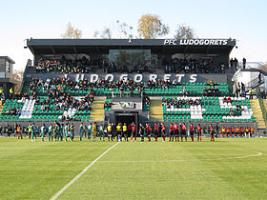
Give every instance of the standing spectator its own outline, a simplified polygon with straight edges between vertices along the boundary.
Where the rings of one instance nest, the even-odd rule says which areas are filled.
[[[246,58],[243,58],[242,63],[243,61],[243,69],[247,68],[246,67]]]
[[[259,73],[258,78],[258,83],[261,83],[262,80],[261,73]]]
[[[234,58],[234,62],[233,60],[235,71],[238,67],[238,59],[236,58]]]

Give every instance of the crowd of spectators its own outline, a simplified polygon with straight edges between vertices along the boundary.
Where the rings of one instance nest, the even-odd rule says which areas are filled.
[[[225,66],[216,64],[213,59],[209,58],[201,58],[197,59],[193,58],[185,59],[187,58],[179,58],[181,59],[176,58],[174,59],[172,59],[171,63],[166,63],[165,66],[165,73],[220,73],[224,72],[225,68]]]
[[[91,93],[87,94],[85,97],[81,98],[75,97],[70,95],[65,89],[66,86],[74,87],[75,89],[76,85],[77,84],[73,81],[63,78],[56,78],[58,79],[46,80],[48,81],[38,80],[33,80],[30,84],[29,88],[31,92],[33,97],[36,101],[36,105],[41,105],[41,110],[43,111],[52,109],[59,110],[65,110],[69,108],[73,108],[80,111],[89,110],[91,109],[91,105],[94,99],[94,95]],[[38,93],[41,91],[42,94],[45,94],[49,97],[45,99],[40,99],[40,95]],[[25,93],[24,93],[23,97],[29,98],[29,94]],[[84,87],[86,87],[82,84],[78,86]]]
[[[60,58],[45,58],[41,57],[36,64],[36,68],[37,72],[50,72],[73,73],[86,73],[95,72],[100,69],[104,73],[113,73],[117,72],[122,73],[138,73],[151,72],[153,71],[150,65],[146,64],[140,65],[129,66],[125,64],[123,65],[119,65],[114,62],[110,62],[102,57],[92,60],[89,59],[84,56],[80,59],[66,59],[64,55]],[[209,58],[198,58],[200,59],[192,58],[175,58],[170,61],[163,60],[161,64],[163,70],[167,73],[224,73],[226,66],[223,64],[219,64],[215,63],[213,59]],[[235,60],[231,60],[229,65],[235,67],[236,65]]]
[[[166,108],[181,108],[185,106],[196,106],[201,105],[201,99],[196,99],[188,98],[190,99],[185,99],[177,98],[179,99],[169,98],[165,98],[167,99],[163,99],[162,104],[166,106]]]

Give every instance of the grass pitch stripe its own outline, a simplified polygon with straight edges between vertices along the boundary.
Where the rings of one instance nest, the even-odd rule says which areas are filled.
[[[91,168],[94,164],[106,154],[114,148],[120,143],[118,141],[117,143],[113,145],[106,150],[94,160],[87,166],[78,174],[69,182],[62,188],[49,199],[51,200],[57,200],[60,195],[66,190],[82,176]]]

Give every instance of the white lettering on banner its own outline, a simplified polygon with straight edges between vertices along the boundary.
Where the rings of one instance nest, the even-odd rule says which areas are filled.
[[[157,74],[150,74],[149,76],[149,80],[155,82],[156,82],[157,76]]]
[[[123,74],[120,76],[120,80],[126,81],[128,78],[128,74]]]
[[[163,81],[169,81],[171,77],[171,74],[165,74],[163,79],[165,80]]]
[[[92,74],[91,73],[90,82],[94,83],[98,81],[99,77],[98,74]]]
[[[105,76],[105,80],[108,81],[112,82],[114,79],[114,75],[112,74],[108,74]]]
[[[121,80],[125,81],[128,80],[132,80],[137,83],[139,83],[143,81],[150,81],[155,82],[158,80],[156,79],[161,79],[165,81],[169,81],[173,83],[179,83],[184,81],[191,82],[196,82],[198,78],[198,75],[196,74],[187,74],[189,75],[181,74],[90,74],[90,77],[89,75],[88,80],[92,83],[94,83],[98,81],[99,80],[105,80],[110,82],[115,81]],[[76,81],[76,79],[78,77],[74,77]],[[83,79],[85,78],[84,76]]]
[[[196,82],[197,78],[197,74],[192,74],[191,76],[190,74],[190,78],[189,82],[194,83],[192,82]]]
[[[178,44],[176,39],[165,39],[164,41],[164,45],[194,45],[198,46],[199,45],[206,45],[204,46],[212,45],[210,46],[215,45],[219,46],[223,45],[223,46],[228,44],[228,40],[226,39],[183,39],[179,40],[179,42]]]
[[[143,79],[143,75],[142,74],[138,74],[134,76],[134,82],[138,83],[142,82]]]
[[[164,41],[164,45],[177,45],[177,42],[176,44],[177,40],[175,39],[165,39]]]
[[[177,81],[178,83],[182,81],[182,77],[186,76],[183,74],[177,74],[176,77],[177,77]]]

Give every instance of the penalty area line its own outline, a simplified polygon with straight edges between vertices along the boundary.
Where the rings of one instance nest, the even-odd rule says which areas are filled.
[[[63,193],[82,176],[99,160],[106,154],[114,148],[120,143],[118,141],[117,143],[113,145],[107,149],[100,155],[87,166],[78,174],[70,181],[56,193],[49,199],[51,200],[57,200],[59,196]]]

